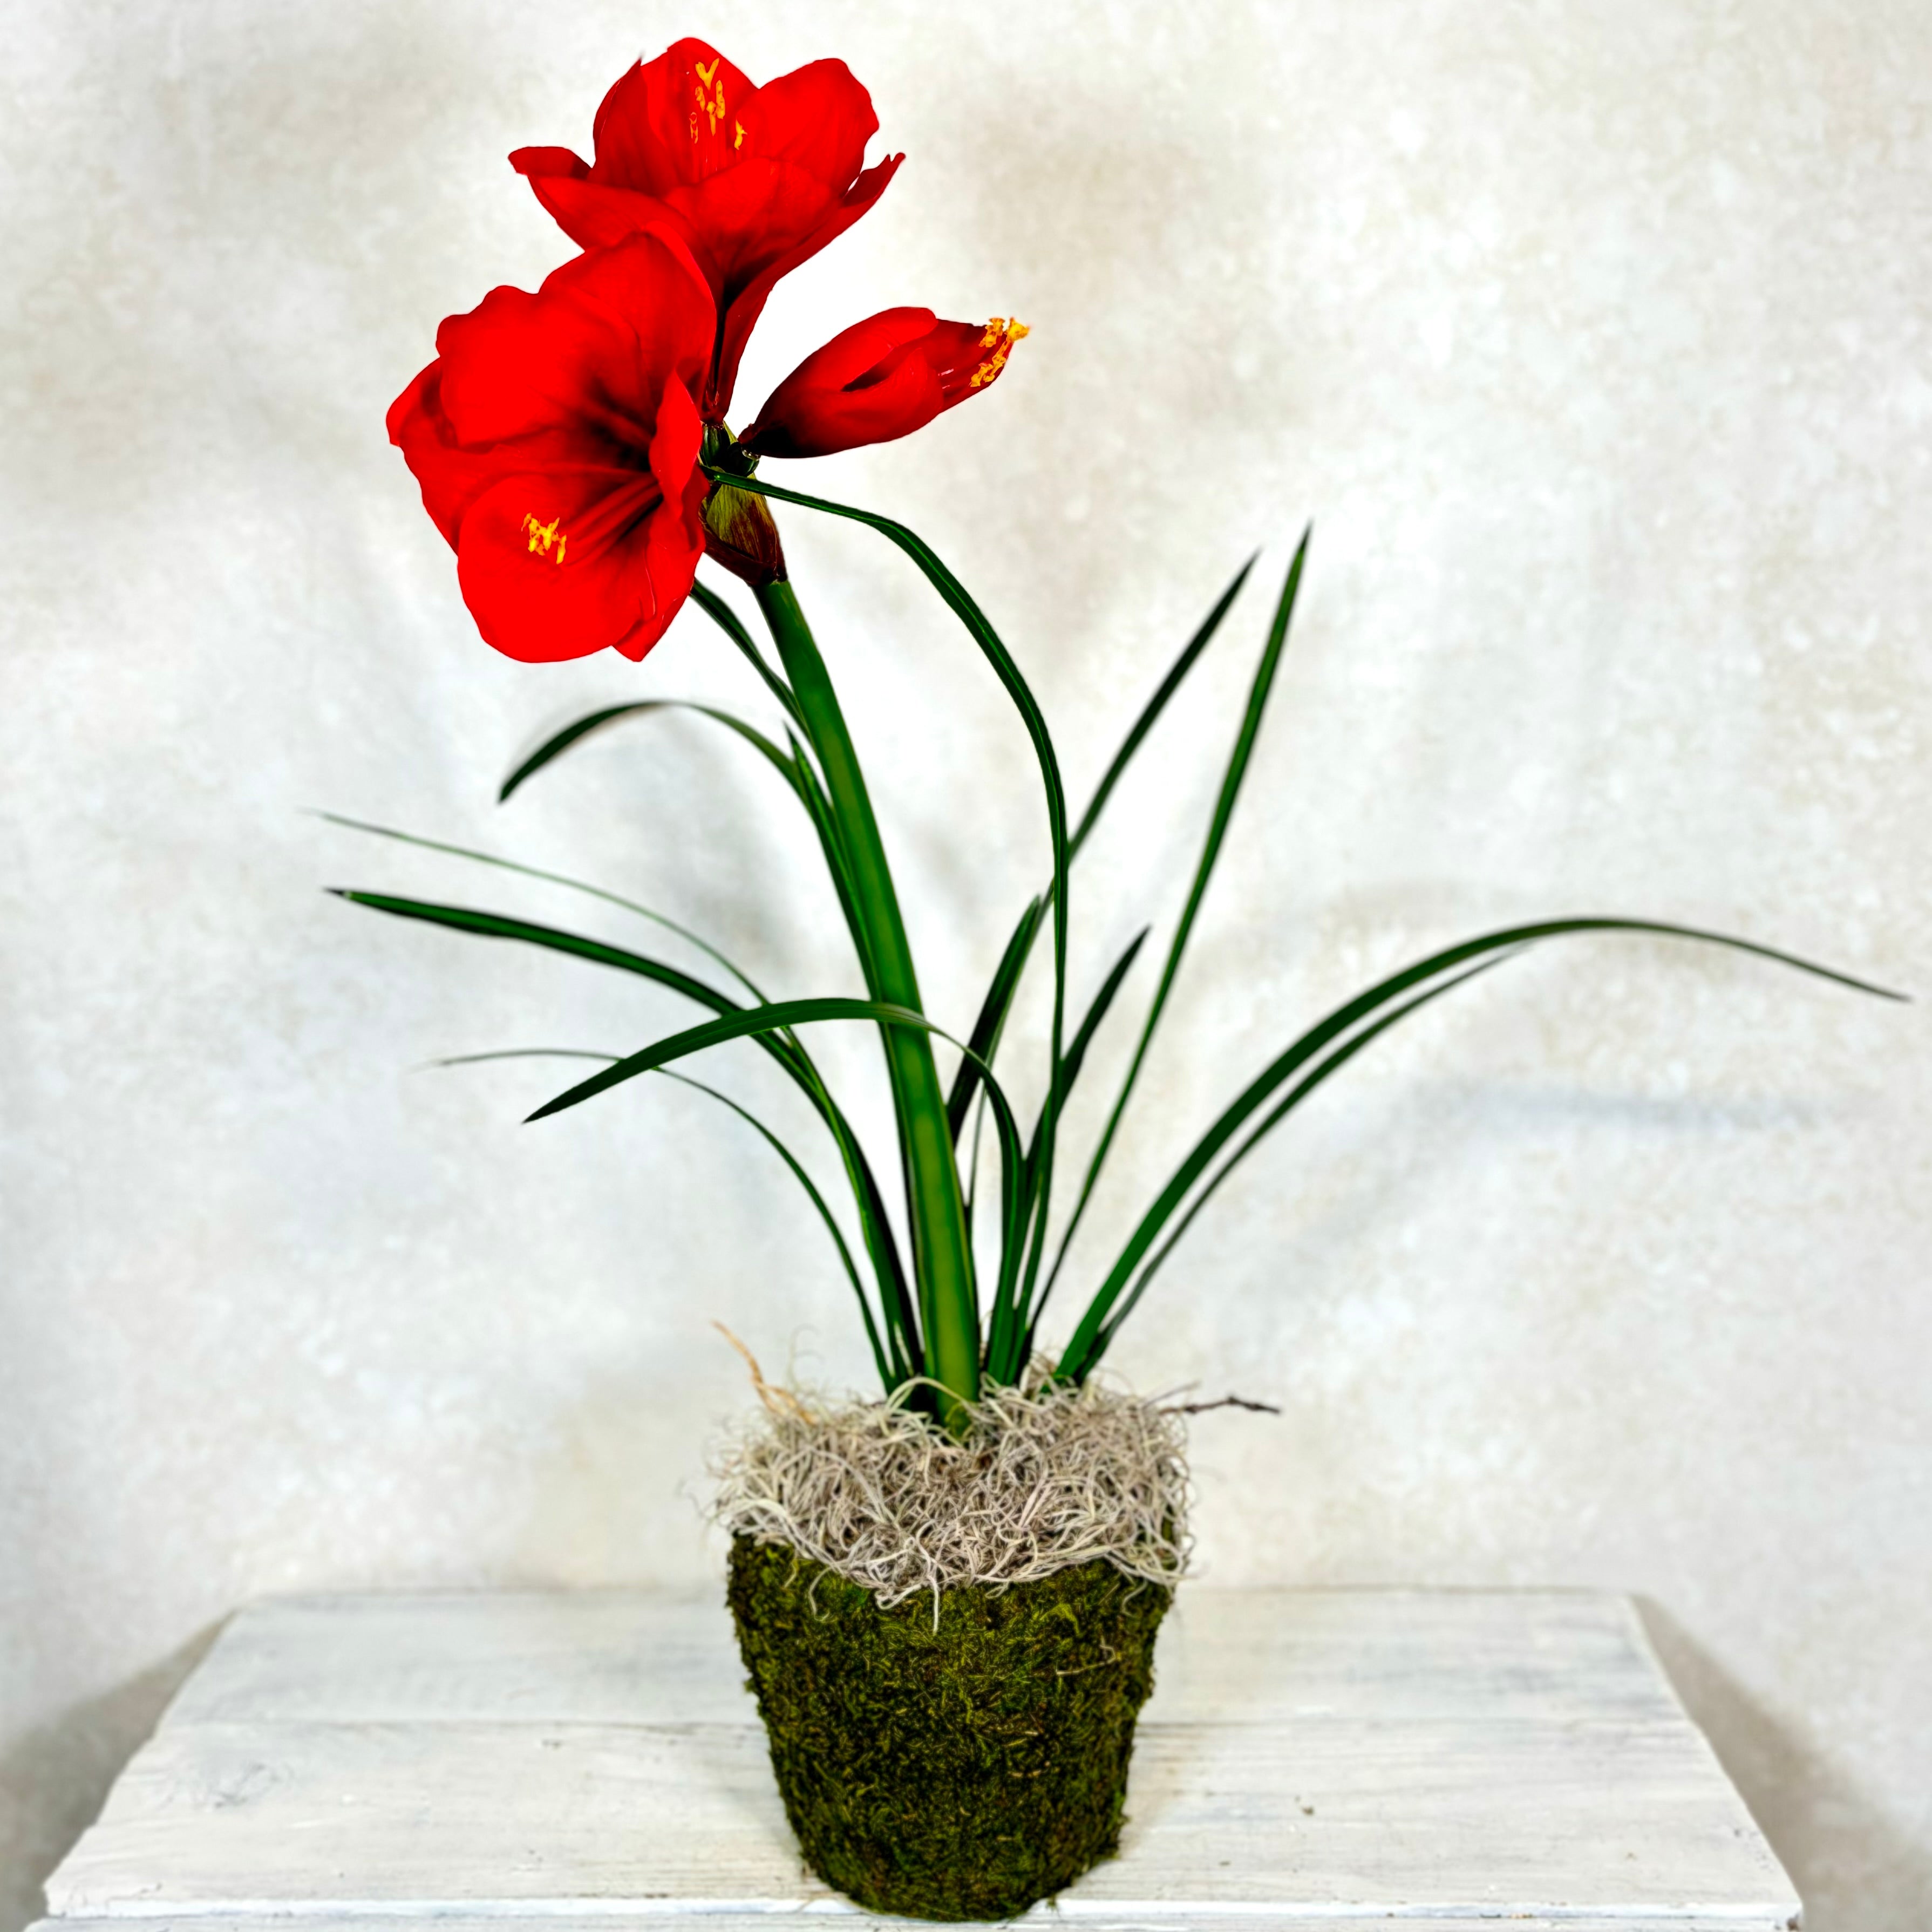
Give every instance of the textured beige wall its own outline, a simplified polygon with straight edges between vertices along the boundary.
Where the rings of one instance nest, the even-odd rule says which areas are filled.
[[[630,1046],[676,1010],[650,991],[352,911],[316,889],[391,884],[563,916],[548,893],[410,859],[302,815],[314,805],[488,842],[672,907],[794,990],[850,986],[810,855],[767,774],[682,724],[651,723],[580,754],[500,813],[493,782],[544,727],[607,700],[687,692],[757,705],[738,667],[694,617],[639,670],[614,658],[537,670],[497,660],[476,640],[381,418],[437,321],[545,270],[561,239],[502,163],[511,146],[586,139],[602,87],[638,53],[694,28],[758,74],[844,54],[912,159],[879,210],[772,304],[742,389],[746,402],[839,323],[902,301],[961,316],[1016,310],[1034,326],[1006,382],[913,442],[814,466],[809,482],[898,509],[979,589],[1038,688],[1082,797],[1139,695],[1245,550],[1318,519],[1293,650],[1221,878],[1096,1232],[1118,1230],[1191,1126],[1299,1019],[1436,942],[1489,922],[1576,909],[1638,912],[1739,928],[1932,992],[1932,14],[1922,3],[922,6],[188,0],[1,8],[4,1346],[0,1346],[0,1864],[9,1926],[211,1629],[265,1592],[332,1585],[690,1577],[717,1568],[690,1498],[700,1444],[746,1398],[716,1316],[831,1382],[862,1371],[843,1289],[806,1210],[742,1131],[670,1090],[524,1129],[551,1077],[410,1071],[438,1053],[530,1042]],[[1508,969],[1396,1036],[1339,1082],[1228,1191],[1151,1299],[1119,1366],[1150,1384],[1196,1380],[1280,1402],[1282,1420],[1206,1418],[1196,1427],[1204,1568],[1228,1581],[1583,1583],[1642,1592],[1668,1658],[1827,1932],[1932,1918],[1932,1054],[1926,1011],[1859,1001],[1768,969],[1642,941],[1579,943]],[[824,630],[890,825],[931,1002],[957,1024],[1018,902],[1042,874],[1040,818],[1023,739],[969,648],[908,570],[866,533],[788,526],[801,591]],[[1257,597],[1159,740],[1077,880],[1088,982],[1143,917],[1167,922],[1231,728],[1263,602]],[[854,1082],[874,1079],[863,1041],[830,1049]]]

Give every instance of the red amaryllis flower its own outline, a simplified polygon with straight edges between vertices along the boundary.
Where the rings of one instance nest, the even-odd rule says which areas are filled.
[[[818,456],[907,435],[998,379],[1015,342],[1029,332],[1024,325],[996,317],[985,326],[938,320],[928,308],[902,308],[884,311],[844,331],[805,360],[776,389],[741,441],[753,454],[782,458]]]
[[[719,318],[707,386],[697,399],[707,421],[724,419],[744,344],[776,280],[833,240],[876,202],[904,157],[895,155],[866,170],[864,148],[878,125],[868,94],[838,60],[820,60],[758,88],[704,41],[686,38],[650,64],[637,64],[606,94],[593,123],[594,160],[588,165],[568,148],[532,146],[509,158],[568,236],[584,249],[609,244],[642,229],[668,225],[685,241],[710,282]]]
[[[529,662],[574,658],[608,646],[639,660],[662,634],[688,596],[704,544],[701,513],[707,484],[698,463],[704,428],[694,399],[704,381],[715,339],[716,314],[705,279],[679,243],[662,234],[643,234],[572,261],[548,277],[536,294],[499,286],[470,313],[446,319],[437,332],[438,357],[391,406],[387,426],[421,486],[425,508],[457,553],[460,590],[485,640],[506,656]]]

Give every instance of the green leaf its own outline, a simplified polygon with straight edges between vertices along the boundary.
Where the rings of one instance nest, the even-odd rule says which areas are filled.
[[[1070,856],[1077,853],[1098,820],[1116,784],[1151,729],[1216,633],[1244,586],[1259,556],[1258,551],[1244,564],[1162,680],[1120,746],[1069,841]]]
[[[1019,713],[1034,746],[1046,799],[1052,863],[1052,895],[1054,940],[1054,993],[1051,1030],[1051,1064],[1058,1067],[1063,1054],[1068,924],[1068,839],[1064,794],[1057,755],[1042,712],[1015,660],[976,603],[928,545],[908,526],[880,514],[807,495],[706,466],[706,474],[729,486],[862,524],[880,532],[912,560],[968,632],[988,661]],[[1056,1123],[1054,1111],[1049,1106],[1042,1161],[1041,1226],[1044,1226],[1053,1169],[1052,1150]],[[1029,1289],[1040,1257],[1037,1244],[1026,1262]]]
[[[922,1345],[883,1196],[862,1146],[808,1054],[794,1037],[761,1032],[758,1040],[806,1094],[832,1135],[848,1175],[890,1322],[899,1334],[913,1373],[919,1374]],[[716,1013],[737,1014],[746,1010],[710,984],[656,959],[564,931],[504,916],[380,894],[332,889],[349,902],[396,916],[480,936],[514,940],[634,973],[682,994]]]
[[[1168,703],[1216,633],[1248,578],[1256,559],[1252,556],[1234,577],[1160,682],[1115,753],[1067,844],[1070,865],[1100,816],[1114,787]],[[1030,903],[1012,938],[988,988],[972,1036],[976,1048],[991,1061],[1039,929],[1044,898]],[[949,1116],[956,1144],[977,1074],[968,1061],[958,1069],[949,1101]]]
[[[1063,1108],[1072,1090],[1091,1042],[1152,928],[1147,926],[1135,936],[1112,966],[1078,1026],[1063,1063],[1059,1084],[1059,1101]],[[1034,1147],[1038,1144],[1038,1130],[1036,1126]]]
[[[1062,1358],[1062,1372],[1074,1375],[1090,1353],[1116,1300],[1166,1223],[1226,1143],[1281,1085],[1330,1043],[1390,1000],[1470,961],[1549,938],[1586,932],[1631,932],[1688,939],[1762,958],[1856,991],[1898,1001],[1906,996],[1785,952],[1730,935],[1672,923],[1612,917],[1586,917],[1547,921],[1491,932],[1427,956],[1341,1005],[1290,1043],[1228,1106],[1204,1134],[1148,1209],[1085,1312]]]
[[[739,1038],[756,1038],[801,1025],[830,1021],[860,1021],[918,1030],[943,1039],[951,1037],[923,1015],[892,1003],[837,997],[822,997],[774,1003],[762,1008],[737,1012],[660,1040],[562,1093],[526,1118],[532,1122],[560,1113],[632,1079],[692,1054]],[[983,1084],[994,1109],[1002,1148],[1004,1220],[1010,1230],[1016,1212],[1018,1184],[1024,1159],[1016,1121],[1000,1084],[988,1073]],[[1006,1245],[1010,1254],[1015,1244],[1010,1238]]]
[[[1160,1247],[1149,1257],[1132,1288],[1102,1330],[1095,1346],[1077,1372],[1082,1377],[1090,1372],[1188,1228],[1231,1174],[1265,1136],[1317,1088],[1390,1027],[1441,996],[1507,962],[1520,949],[1514,949],[1462,970],[1447,980],[1408,1000],[1346,1041],[1302,1077],[1204,1184]]]
[[[956,1147],[979,1080],[979,1060],[992,1060],[1016,988],[1045,911],[1045,899],[1037,896],[1030,902],[1007,944],[968,1037],[974,1058],[962,1058],[947,1100],[949,1129]]]
[[[1162,1013],[1234,812],[1286,643],[1306,556],[1311,532],[1305,530],[1294,555],[1251,686],[1239,730],[1227,765],[1200,859],[1143,1028],[1120,1090],[1089,1163],[1072,1216],[1064,1232],[1046,1293],[1061,1270],[1112,1144]]]
[[[759,751],[796,791],[800,781],[788,758],[767,736],[734,714],[711,706],[689,700],[652,699],[605,706],[583,716],[549,737],[508,776],[500,790],[499,802],[507,801],[529,778],[586,736],[624,717],[682,710],[705,716],[730,730]]]
[[[482,936],[530,944],[629,972],[664,986],[718,1013],[742,1010],[736,1002],[710,984],[665,962],[562,929],[481,910],[360,890],[330,888],[332,893],[350,902],[393,916]]]
[[[762,1120],[725,1094],[687,1076],[661,1068],[658,1076],[688,1086],[725,1106],[756,1130],[780,1156],[808,1194],[831,1237],[858,1301],[869,1342],[885,1391],[889,1395],[908,1378],[910,1371],[902,1362],[889,1363],[868,1299],[848,1244],[827,1203],[806,1169],[784,1144]],[[498,1050],[442,1058],[432,1064],[439,1067],[450,1067],[515,1059],[568,1058],[613,1063],[622,1057],[614,1054],[578,1049],[531,1048]]]
[[[694,580],[690,594],[693,602],[716,624],[745,656],[793,722],[802,728],[802,714],[792,688],[765,658],[747,628],[726,602],[702,580]]]
[[[677,1081],[710,1096],[732,1111],[759,1133],[778,1154],[807,1192],[836,1246],[858,1303],[868,1339],[884,1391],[889,1396],[913,1374],[912,1369],[895,1347],[889,1357],[851,1253],[830,1208],[811,1177],[786,1144],[759,1118],[725,1094],[689,1076],[666,1068],[658,1070],[659,1077]]]
[[[1112,967],[1077,1030],[1063,1065],[1059,1083],[1058,1103],[1063,1110],[1071,1094],[1092,1040],[1152,928],[1144,927],[1132,940]],[[1050,1279],[1039,1295],[1037,1308],[1023,1304],[1013,1311],[1013,1328],[1001,1360],[1002,1380],[1017,1381],[1031,1352],[1032,1336],[1053,1286]],[[1040,1136],[1037,1123],[1023,1171],[1024,1214],[1036,1193]]]
[[[476,862],[575,890],[635,914],[677,934],[719,964],[762,1004],[770,997],[722,951],[689,928],[643,904],[584,881],[472,849],[431,839],[322,810],[314,814],[330,824]]]
[[[896,1004],[838,996],[823,996],[772,1003],[758,1008],[733,1011],[713,1021],[664,1037],[566,1090],[527,1117],[530,1123],[564,1112],[620,1084],[696,1052],[740,1038],[756,1039],[804,1024],[834,1021],[864,1022],[913,1029],[950,1040],[944,1030],[920,1012]],[[988,1078],[986,1084],[997,1112],[1012,1131],[1014,1147],[1018,1146],[1016,1125],[997,1082]]]

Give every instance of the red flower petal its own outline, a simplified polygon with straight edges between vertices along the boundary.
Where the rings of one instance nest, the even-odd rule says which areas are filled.
[[[596,117],[594,163],[587,165],[568,148],[524,148],[510,158],[548,210],[580,248],[605,247],[645,226],[668,227],[682,237],[706,278],[723,316],[709,384],[698,400],[709,419],[723,419],[746,340],[776,280],[837,237],[878,199],[902,157],[862,172],[865,146],[878,125],[868,94],[840,61],[820,60],[758,88],[706,43],[688,38],[627,72],[608,93]]]
[[[821,59],[779,77],[754,92],[740,112],[744,131],[743,152],[788,163],[824,183],[844,190],[854,182],[863,167],[866,147],[880,124],[868,92],[841,60]]]
[[[634,64],[607,93],[594,121],[594,179],[661,196],[675,186],[696,182],[730,164],[742,141],[737,131],[754,88],[746,76],[703,40],[689,38],[676,42],[653,62]]]
[[[515,170],[530,178],[554,176],[580,178],[589,175],[589,166],[573,151],[560,147],[532,146],[514,151],[508,158]]]
[[[586,656],[644,633],[654,642],[686,597],[703,546],[678,542],[680,516],[668,508],[654,477],[634,473],[544,472],[507,478],[483,495],[464,517],[458,552],[461,592],[486,641],[503,654],[526,662],[555,661]]]
[[[440,392],[442,366],[439,360],[423,370],[392,406],[386,422],[391,440],[400,448],[420,486],[424,507],[451,547],[454,548],[463,512],[499,476],[501,466],[489,456],[465,452],[458,444],[440,406]]]
[[[611,646],[639,657],[662,632],[688,592],[704,541],[701,512],[706,484],[698,463],[704,427],[691,392],[704,381],[716,335],[716,312],[704,282],[681,244],[653,232],[578,258],[554,273],[536,294],[500,287],[468,315],[448,318],[439,332],[440,359],[414,381],[390,411],[391,431],[422,483],[426,506],[458,552],[459,583],[485,640],[508,656],[532,661],[577,657]]]
[[[783,458],[820,455],[903,436],[997,379],[1015,341],[1028,332],[998,318],[985,326],[935,320],[929,309],[902,308],[884,311],[848,328],[806,358],[776,388],[741,442],[754,454]]]
[[[547,172],[529,167],[523,169],[541,205],[581,249],[610,246],[641,230],[667,225],[691,242],[687,224],[670,214],[662,201],[640,193],[598,184],[580,174]],[[519,156],[556,151],[520,150]]]
[[[459,442],[472,446],[547,431],[588,442],[586,458],[607,458],[612,442],[647,449],[663,382],[674,373],[689,383],[701,378],[715,318],[707,289],[686,252],[668,236],[647,231],[609,249],[582,255],[553,272],[535,296],[509,286],[493,290],[473,312],[445,320],[436,340],[445,365],[440,404]]]
[[[778,280],[820,250],[855,223],[875,203],[904,160],[903,154],[892,156],[860,176],[846,196],[821,220],[766,260],[752,260],[748,279],[736,284],[728,278],[721,303],[724,314],[714,381],[718,418],[728,406],[740,362],[748,337]]]

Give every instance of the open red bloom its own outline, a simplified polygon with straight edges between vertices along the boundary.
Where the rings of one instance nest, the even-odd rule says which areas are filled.
[[[1004,366],[1014,343],[1029,332],[1023,325],[997,317],[984,326],[940,320],[927,308],[902,308],[884,311],[842,332],[800,364],[776,389],[741,441],[753,454],[782,458],[818,456],[902,436],[925,425],[940,412],[991,386]]]
[[[595,118],[591,164],[565,148],[520,148],[509,159],[569,236],[584,249],[608,245],[640,230],[667,225],[684,241],[710,282],[719,317],[707,383],[696,398],[706,420],[722,422],[745,343],[776,282],[850,226],[879,197],[903,156],[863,169],[865,146],[878,125],[868,94],[840,61],[822,59],[758,88],[701,40],[682,39],[651,63],[635,64],[608,92]]]
[[[437,333],[438,356],[391,406],[387,427],[421,485],[425,508],[457,553],[460,586],[485,640],[505,655],[528,662],[574,658],[608,646],[638,660],[660,637],[688,594],[704,544],[701,510],[707,484],[698,463],[704,428],[694,398],[704,382],[716,336],[716,310],[704,279],[681,245],[662,234],[642,234],[577,259],[551,274],[536,294],[499,286],[470,313],[446,319]]]

